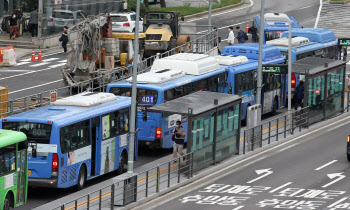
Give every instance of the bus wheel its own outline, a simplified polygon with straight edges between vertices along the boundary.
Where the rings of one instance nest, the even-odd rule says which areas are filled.
[[[119,166],[117,170],[117,174],[122,174],[124,170],[125,166],[127,162],[127,158],[125,153],[122,153],[121,157],[120,158]]]
[[[86,172],[84,164],[80,169],[78,178],[78,182],[76,186],[76,188],[78,191],[84,188],[86,181]]]
[[[10,210],[11,206],[11,200],[9,195],[7,195],[4,202],[4,206],[3,209],[6,210]]]
[[[347,154],[347,159],[350,163],[350,154]]]

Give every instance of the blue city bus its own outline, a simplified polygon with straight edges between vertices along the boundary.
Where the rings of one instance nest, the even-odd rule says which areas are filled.
[[[0,128],[12,130],[20,131],[26,134],[30,145],[36,149],[38,157],[34,158],[29,148],[28,175],[28,185],[36,187],[66,188],[74,186],[79,190],[83,188],[87,180],[94,178],[107,173],[114,172],[122,173],[127,163],[128,154],[129,132],[129,116],[131,104],[131,99],[128,97],[117,96],[107,93],[98,93],[86,92],[77,95],[58,100],[50,105],[1,119],[1,123]]]
[[[292,62],[302,59],[306,57],[318,57],[332,59],[338,59],[338,41],[336,37],[332,31],[327,29],[317,28],[306,28],[302,29],[292,29],[292,45],[293,43],[292,52]],[[281,53],[285,58],[288,63],[288,32],[284,32],[281,39],[274,40],[266,42],[271,45],[277,46]],[[294,92],[296,86],[299,82],[300,76],[292,73],[291,84],[292,88],[292,92]],[[288,89],[285,90],[288,91]]]
[[[151,72],[138,75],[137,93],[138,111],[137,125],[141,129],[138,133],[139,146],[147,145],[155,147],[170,148],[174,145],[171,139],[176,121],[180,120],[185,130],[187,130],[187,118],[177,114],[166,116],[160,113],[145,112],[147,107],[160,104],[197,91],[209,91],[233,94],[237,94],[240,87],[245,96],[242,116],[244,121],[246,114],[246,107],[255,104],[255,89],[256,71],[258,64],[256,57],[259,48],[257,44],[244,44],[232,46],[225,49],[236,49],[238,55],[244,50],[249,51],[254,50],[254,52],[249,54],[244,54],[254,58],[250,59],[244,56],[229,56],[217,58],[196,54],[178,54],[154,61]],[[107,91],[116,95],[127,96],[131,96],[131,79],[128,79],[107,85]],[[284,63],[285,61],[276,47],[271,47],[265,46],[264,52],[264,64],[271,63],[271,64]],[[251,72],[251,83],[245,82],[238,83],[239,77],[246,78],[245,72]],[[266,101],[265,112],[272,111],[267,104],[269,103],[268,95],[266,90]],[[277,96],[281,96],[280,91],[273,89],[273,91],[278,92]],[[224,65],[219,65],[221,61]]]
[[[257,104],[256,103],[257,70],[258,66],[259,45],[255,43],[247,43],[247,44],[228,46],[222,50],[222,55],[233,56],[244,56],[251,60],[250,62],[244,65],[230,66],[226,67],[229,69],[228,80],[229,86],[232,87],[232,94],[238,94],[241,90],[244,97],[242,101],[241,120],[246,121],[247,107]],[[270,73],[263,73],[262,82],[263,86],[262,91],[262,114],[271,113],[275,114],[278,109],[285,106],[285,101],[286,75]],[[262,57],[263,64],[281,64],[285,62],[284,58],[281,54],[277,47],[265,45],[263,47],[263,59]]]
[[[265,41],[262,43],[266,43],[266,41],[270,41],[271,40],[280,38],[281,34],[284,32],[289,30],[289,27],[288,22],[274,21],[265,21],[264,32],[263,36],[264,40]],[[257,29],[258,30],[257,32],[259,35],[260,29],[260,15],[256,15],[254,19],[253,24]],[[298,29],[302,28],[299,23],[293,16],[289,16],[290,19],[292,23],[292,28],[294,28]],[[270,14],[272,18],[274,14],[268,13],[266,14]]]

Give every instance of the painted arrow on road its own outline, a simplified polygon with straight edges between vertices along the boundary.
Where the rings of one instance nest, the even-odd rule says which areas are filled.
[[[345,178],[347,176],[343,175],[342,176],[343,172],[339,173],[335,173],[326,175],[331,179],[335,179],[336,180],[334,180],[327,184],[321,187],[324,188],[325,188]],[[336,179],[334,178],[338,178]]]
[[[255,172],[259,175],[263,174],[263,175],[256,178],[246,183],[252,183],[265,177],[273,173],[273,171],[269,171],[272,169],[270,168],[268,169],[264,169],[256,170]]]

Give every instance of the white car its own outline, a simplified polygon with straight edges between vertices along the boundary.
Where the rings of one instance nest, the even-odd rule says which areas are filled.
[[[112,21],[112,31],[115,32],[127,32],[132,33],[130,32],[135,32],[136,14],[135,12],[130,12],[132,13],[112,13],[110,14]],[[144,19],[140,18],[139,25],[139,32],[143,32],[143,20]]]

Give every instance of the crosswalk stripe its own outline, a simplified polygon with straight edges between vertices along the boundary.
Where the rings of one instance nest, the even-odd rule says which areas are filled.
[[[31,67],[36,67],[46,65],[50,63],[43,62],[41,63],[36,64],[32,65],[28,65]]]

